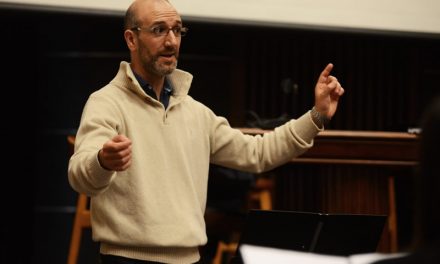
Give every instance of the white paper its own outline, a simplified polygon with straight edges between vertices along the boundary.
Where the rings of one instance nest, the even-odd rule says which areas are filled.
[[[399,257],[405,255],[404,253],[385,254],[383,253],[372,253],[358,254],[347,257],[326,255],[322,254],[311,253],[296,251],[249,245],[242,245],[240,248],[240,252],[242,256],[244,264],[368,264],[378,260]]]
[[[348,257],[349,261],[350,264],[368,264],[377,261],[385,259],[400,257],[401,257],[407,254],[405,253],[388,253],[390,254],[382,253],[367,253],[363,254],[359,254],[353,255]]]
[[[240,252],[242,256],[244,264],[297,264],[348,264],[347,258],[343,257],[331,256],[316,254],[272,248],[249,245],[242,245],[240,248]]]

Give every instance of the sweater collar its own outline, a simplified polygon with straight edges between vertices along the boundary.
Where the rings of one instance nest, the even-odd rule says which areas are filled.
[[[186,96],[188,93],[192,82],[193,76],[188,72],[177,69],[167,76],[167,80],[169,84],[173,89],[173,97],[179,97]],[[123,61],[120,63],[120,67],[118,73],[112,82],[118,83],[125,86],[126,85],[135,92],[139,94],[146,95],[136,78],[128,62]]]

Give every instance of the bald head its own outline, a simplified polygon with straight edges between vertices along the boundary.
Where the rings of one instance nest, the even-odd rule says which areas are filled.
[[[181,41],[183,25],[181,18],[176,9],[172,6],[168,0],[135,0],[126,11],[124,37],[130,51],[131,65],[132,69],[144,79],[148,81],[153,87],[157,86],[155,91],[160,91],[165,76],[172,73],[176,69]]]
[[[172,7],[171,3],[167,0],[134,0],[127,10],[125,15],[124,24],[124,29],[130,29],[134,27],[139,25],[142,18],[140,16],[140,11],[146,9],[155,3],[165,3],[171,7]]]

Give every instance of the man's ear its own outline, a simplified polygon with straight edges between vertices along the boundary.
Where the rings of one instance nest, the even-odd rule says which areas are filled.
[[[137,48],[137,37],[136,39],[135,34],[132,30],[126,29],[124,33],[124,37],[127,45],[131,52]]]

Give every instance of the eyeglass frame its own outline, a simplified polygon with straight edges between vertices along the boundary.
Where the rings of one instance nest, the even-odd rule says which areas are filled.
[[[173,31],[174,36],[177,37],[184,37],[187,33],[189,29],[186,27],[179,26],[169,27],[168,28],[162,25],[156,25],[149,28],[137,26],[130,28],[130,30],[139,32],[144,31],[151,33],[155,36],[158,37],[164,37],[168,35],[170,31]],[[159,33],[154,31],[158,29],[160,30],[164,30],[163,33]],[[181,30],[179,32],[175,32],[176,28],[177,29]]]

